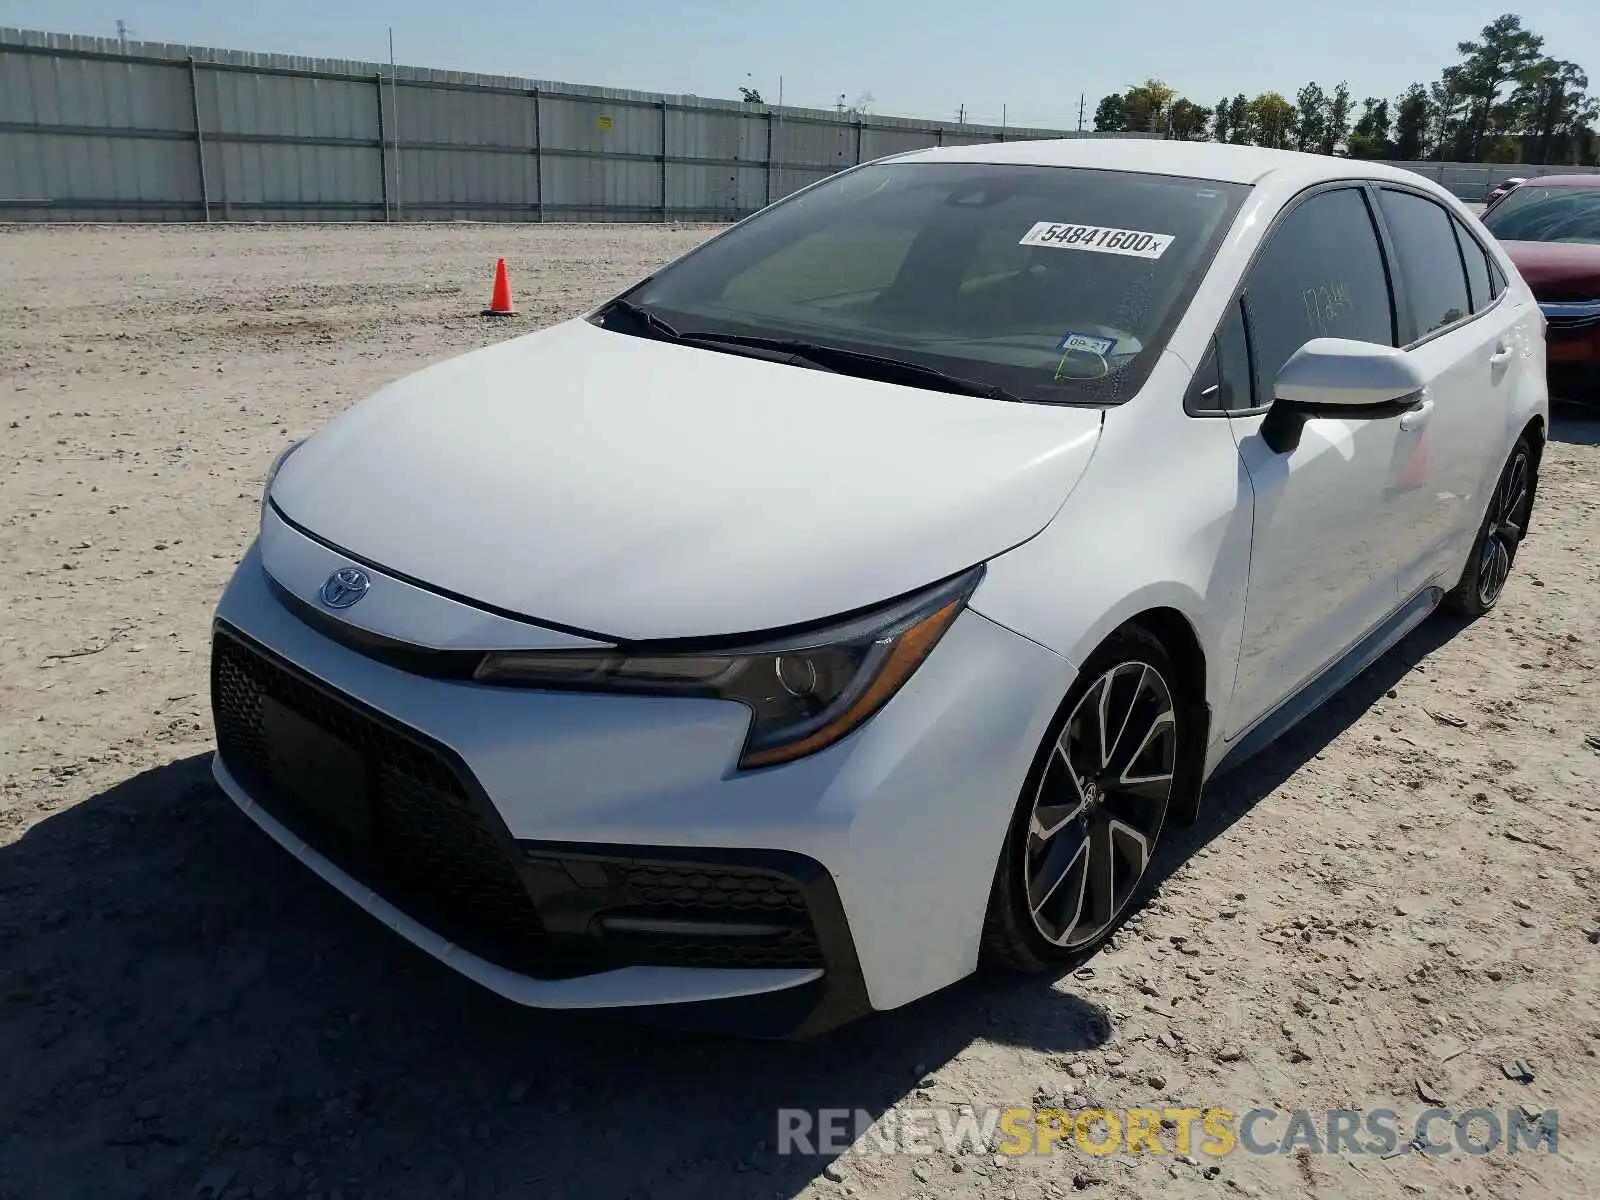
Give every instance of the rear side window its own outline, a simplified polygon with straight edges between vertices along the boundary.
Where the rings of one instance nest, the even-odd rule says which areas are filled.
[[[1385,189],[1380,192],[1380,205],[1394,245],[1412,323],[1411,336],[1417,339],[1462,319],[1472,312],[1465,271],[1449,213],[1442,206],[1414,194]]]
[[[1469,285],[1471,306],[1474,313],[1481,311],[1491,303],[1498,293],[1491,287],[1489,262],[1486,251],[1460,220],[1453,217],[1453,222],[1462,257],[1465,263]]]
[[[1498,262],[1493,257],[1486,254],[1491,278],[1491,296],[1496,299],[1501,295],[1507,286],[1507,280]]]
[[[1392,302],[1382,253],[1364,194],[1358,188],[1342,188],[1319,193],[1298,205],[1274,232],[1248,276],[1245,293],[1254,351],[1255,404],[1271,403],[1277,374],[1290,357],[1308,341],[1321,337],[1337,337],[1392,346],[1396,344]]]

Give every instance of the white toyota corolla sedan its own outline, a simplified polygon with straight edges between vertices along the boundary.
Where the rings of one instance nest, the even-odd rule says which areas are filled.
[[[1232,146],[1134,140],[1071,140],[938,149],[877,161],[833,176],[728,229],[587,315],[440,363],[387,386],[284,454],[269,474],[258,533],[218,606],[212,658],[217,780],[243,811],[317,874],[407,939],[488,988],[533,1008],[642,1008],[654,1019],[797,1037],[916,999],[989,963],[1052,972],[1093,952],[1135,900],[1159,836],[1195,817],[1203,786],[1303,717],[1441,605],[1471,617],[1494,607],[1528,525],[1548,419],[1541,313],[1510,260],[1457,200],[1420,176],[1368,163]]]

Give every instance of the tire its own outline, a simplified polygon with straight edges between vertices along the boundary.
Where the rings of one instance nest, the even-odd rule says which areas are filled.
[[[1446,596],[1441,607],[1458,616],[1473,620],[1490,612],[1499,601],[1519,547],[1527,532],[1537,485],[1537,462],[1526,436],[1516,442],[1489,499],[1466,566],[1456,586]]]
[[[1191,804],[1199,787],[1196,746],[1205,735],[1170,656],[1151,633],[1135,625],[1121,628],[1088,658],[1053,721],[1020,796],[998,860],[984,926],[981,954],[984,964],[1030,974],[1059,970],[1088,957],[1109,937],[1143,892],[1149,864],[1169,814]]]

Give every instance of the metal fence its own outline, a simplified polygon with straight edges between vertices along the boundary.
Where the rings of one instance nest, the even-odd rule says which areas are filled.
[[[1037,128],[1006,128],[758,105],[342,60],[329,60],[0,29],[0,219],[81,221],[344,220],[715,220],[741,217],[847,165],[928,146],[1092,135]],[[1469,201],[1503,179],[1557,171],[1532,165],[1395,163],[1435,179]]]
[[[0,29],[0,219],[61,221],[384,220],[622,221],[735,219],[857,161],[923,147],[1080,135],[758,105],[341,60],[327,60]]]
[[[1567,174],[1600,174],[1600,167],[1520,164],[1473,164],[1407,161],[1390,163],[1391,165],[1413,171],[1437,182],[1461,199],[1467,201],[1483,201],[1491,188],[1511,178],[1532,178],[1544,175]]]

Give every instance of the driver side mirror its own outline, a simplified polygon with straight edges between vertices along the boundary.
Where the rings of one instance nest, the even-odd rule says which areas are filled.
[[[1366,342],[1336,338],[1316,338],[1303,345],[1281,368],[1274,383],[1274,400],[1261,427],[1262,438],[1275,453],[1285,453],[1296,447],[1305,422],[1313,418],[1376,419],[1396,417],[1415,405],[1428,382],[1413,358],[1397,348]]]

